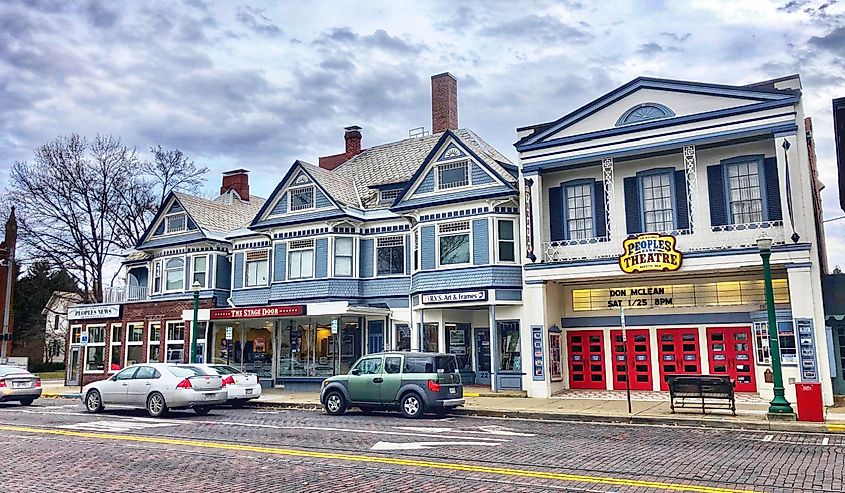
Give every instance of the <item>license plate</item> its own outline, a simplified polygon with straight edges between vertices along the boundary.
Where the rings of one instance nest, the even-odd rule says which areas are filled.
[[[253,389],[246,389],[245,392],[246,395],[252,395],[253,391]]]
[[[215,394],[205,394],[205,399],[213,399],[217,397],[217,395]]]
[[[15,388],[27,388],[30,386],[29,382],[13,382],[12,387]]]
[[[456,389],[454,388],[450,388],[449,391],[450,394],[456,394]]]

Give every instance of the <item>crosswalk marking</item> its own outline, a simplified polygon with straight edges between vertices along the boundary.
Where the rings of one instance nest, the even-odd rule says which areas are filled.
[[[142,418],[134,418],[132,419],[110,420],[104,420],[85,422],[59,426],[59,428],[74,430],[120,432],[136,431],[153,428],[157,428],[174,426],[178,423],[168,422],[152,422]]]

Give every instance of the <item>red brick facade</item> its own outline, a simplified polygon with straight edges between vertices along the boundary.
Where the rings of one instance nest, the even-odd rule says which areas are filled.
[[[447,72],[442,74],[431,76],[432,105],[432,133],[436,134],[449,130],[454,130],[458,128],[457,84],[456,78]]]

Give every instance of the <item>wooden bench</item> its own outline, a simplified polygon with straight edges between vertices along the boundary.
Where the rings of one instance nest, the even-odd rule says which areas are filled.
[[[696,375],[698,376],[676,375],[666,377],[670,392],[671,409],[674,414],[676,408],[699,408],[704,415],[706,409],[729,409],[735,417],[736,413],[734,388],[735,384],[731,378],[727,376]]]

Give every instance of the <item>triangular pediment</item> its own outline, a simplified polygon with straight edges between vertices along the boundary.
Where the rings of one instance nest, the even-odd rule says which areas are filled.
[[[135,248],[144,248],[152,240],[162,237],[181,236],[186,235],[195,236],[204,234],[197,224],[195,220],[181,203],[178,197],[175,193],[171,192],[165,199],[156,215],[150,225],[142,236]],[[184,214],[184,229],[177,232],[167,232],[167,220],[169,216],[176,216],[180,214]]]
[[[252,222],[253,226],[259,225],[266,221],[281,218],[299,216],[318,212],[339,211],[340,207],[336,200],[332,197],[320,181],[316,179],[303,163],[296,161],[288,171]],[[311,206],[297,208],[297,201],[293,194],[297,194],[298,191],[310,191],[308,200],[313,202]]]

